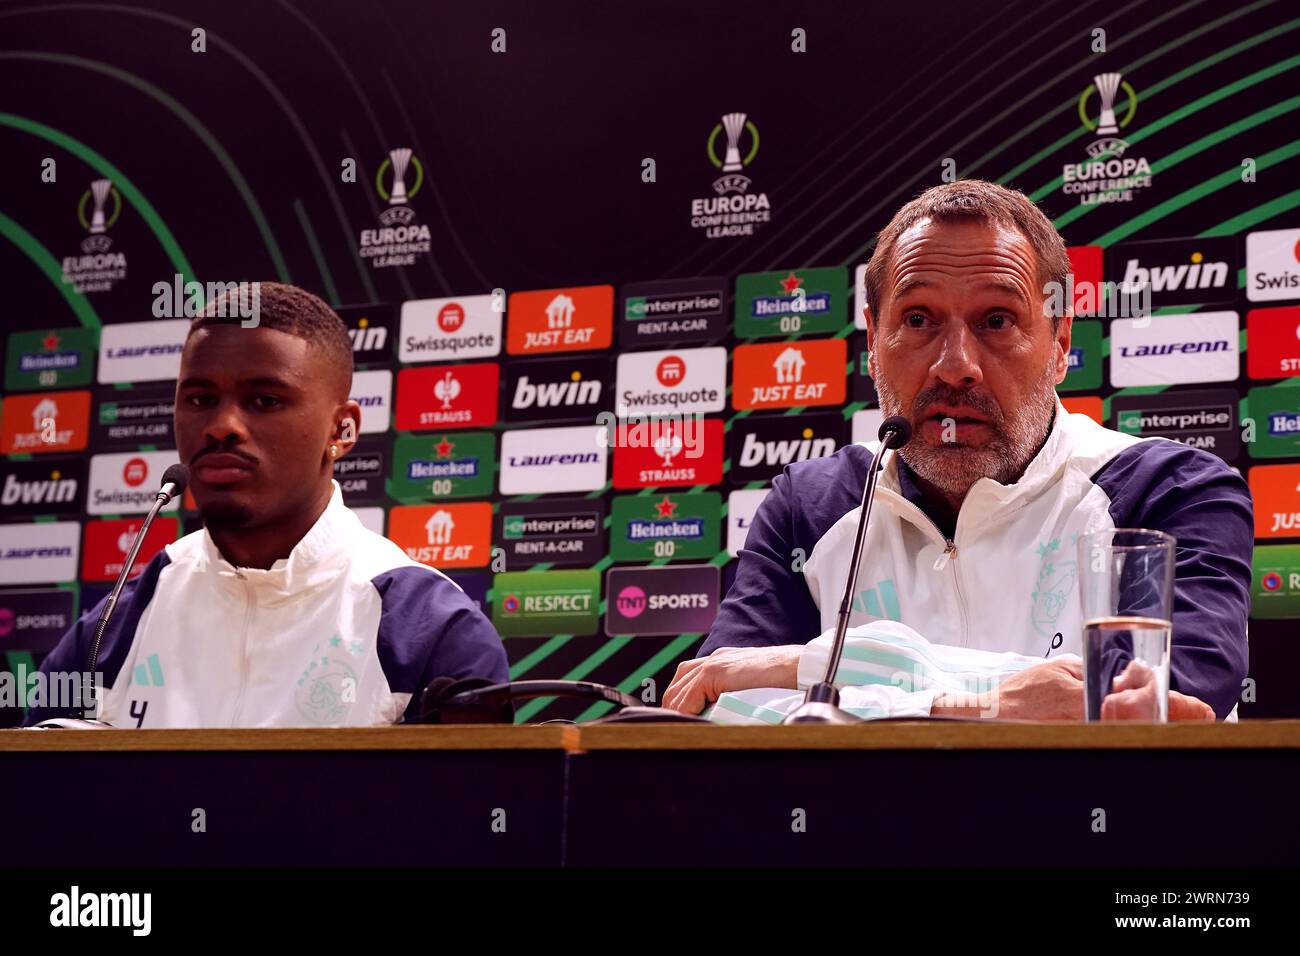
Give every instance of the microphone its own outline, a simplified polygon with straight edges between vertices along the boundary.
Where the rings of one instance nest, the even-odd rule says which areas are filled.
[[[852,598],[856,588],[859,566],[882,458],[886,449],[899,449],[913,437],[911,423],[902,416],[891,416],[882,423],[878,433],[880,444],[873,456],[864,489],[859,519],[850,564],[849,574],[839,610],[836,629],[824,679],[810,687],[802,704],[783,720],[783,724],[813,723],[824,724],[860,723],[860,719],[839,708],[839,691],[834,685],[834,678],[841,661],[851,609]]]
[[[38,728],[100,729],[112,726],[92,716],[97,708],[95,678],[102,638],[113,615],[120,595],[127,581],[143,541],[159,511],[175,498],[183,494],[189,482],[189,470],[184,464],[176,463],[168,467],[163,474],[162,483],[154,502],[136,534],[128,551],[121,571],[112,590],[105,602],[97,621],[87,658],[82,685],[83,697],[83,719],[54,718],[37,724]]]

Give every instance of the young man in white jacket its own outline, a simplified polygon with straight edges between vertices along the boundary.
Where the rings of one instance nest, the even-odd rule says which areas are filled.
[[[475,603],[444,574],[411,560],[399,546],[367,529],[343,503],[332,465],[352,448],[360,429],[360,406],[348,398],[352,379],[352,347],[343,320],[320,299],[292,286],[261,282],[258,325],[246,328],[214,307],[195,319],[184,348],[176,395],[175,428],[179,459],[190,467],[190,487],[205,527],[167,546],[125,588],[100,648],[99,667],[104,682],[99,717],[116,727],[243,727],[386,724],[400,721],[416,707],[419,692],[436,677],[506,679],[508,669],[500,637]],[[81,672],[102,603],[86,612],[42,663],[42,672]],[[24,721],[29,725],[60,714],[35,706]]]
[[[881,234],[865,274],[870,369],[885,416],[904,415],[914,428],[911,442],[886,458],[864,548],[845,659],[837,678],[867,715],[922,714],[1082,720],[1081,619],[1074,543],[1080,533],[1118,527],[1160,529],[1177,537],[1171,668],[1170,719],[1223,719],[1233,712],[1246,672],[1253,519],[1250,493],[1243,479],[1212,454],[1164,439],[1138,440],[1064,411],[1054,391],[1067,372],[1072,315],[1054,308],[1070,272],[1064,242],[1044,215],[1021,193],[977,180],[933,187],[902,208]],[[798,696],[774,691],[806,687],[823,677],[828,641],[815,639],[835,625],[874,442],[790,466],[775,479],[749,530],[732,587],[697,658],[680,665],[663,705],[695,713],[726,696],[717,716],[774,720]],[[1109,702],[1120,711],[1143,691],[1120,682]]]

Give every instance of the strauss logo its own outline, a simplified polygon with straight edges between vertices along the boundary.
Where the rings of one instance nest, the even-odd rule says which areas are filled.
[[[434,394],[442,403],[442,409],[446,410],[450,408],[453,401],[459,396],[462,387],[459,381],[449,370],[434,386]]]
[[[684,442],[670,422],[665,429],[655,440],[653,445],[655,453],[662,457],[662,465],[666,468],[671,467],[673,458],[682,452]]]

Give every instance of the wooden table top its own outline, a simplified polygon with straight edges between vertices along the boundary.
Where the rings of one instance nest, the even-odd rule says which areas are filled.
[[[187,729],[76,731],[0,730],[0,752],[72,751],[525,750],[561,750],[571,752],[670,750],[807,750],[1095,749],[1300,749],[1300,720],[1256,720],[1237,723],[1178,723],[1159,725],[1133,723],[908,721],[870,722],[847,726],[786,726],[756,727],[684,724],[403,726],[348,728]]]

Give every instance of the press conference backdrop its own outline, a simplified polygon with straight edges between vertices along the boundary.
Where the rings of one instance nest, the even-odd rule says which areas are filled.
[[[1067,405],[1131,434],[1168,436],[1213,451],[1247,476],[1257,504],[1247,716],[1299,715],[1300,575],[1300,12],[1287,2],[1184,2],[829,4],[777,14],[745,4],[308,3],[0,4],[0,218],[5,358],[0,488],[0,651],[10,671],[33,667],[79,613],[107,591],[173,448],[171,395],[195,286],[264,279],[298,283],[335,305],[353,333],[362,441],[336,469],[350,507],[416,558],[446,571],[483,605],[504,638],[514,677],[579,677],[661,694],[678,660],[694,654],[734,574],[736,551],[770,480],[785,465],[872,435],[881,416],[865,365],[859,272],[889,215],[923,188],[954,177],[984,177],[1027,191],[1070,243],[1080,312],[1090,311],[1092,282],[1150,281],[1155,315],[1148,324],[1113,316],[1076,320],[1070,372],[1060,391]],[[1074,586],[1065,552],[1035,595],[1017,596],[1050,642],[1053,591]],[[156,523],[139,561],[199,524],[190,501]],[[870,613],[897,617],[891,582],[876,581],[857,597]],[[519,718],[593,717],[600,709],[539,700]],[[703,413],[704,426],[651,431],[641,415]],[[628,407],[614,450],[597,442],[598,415]],[[165,661],[138,665],[131,680],[165,683]]]

